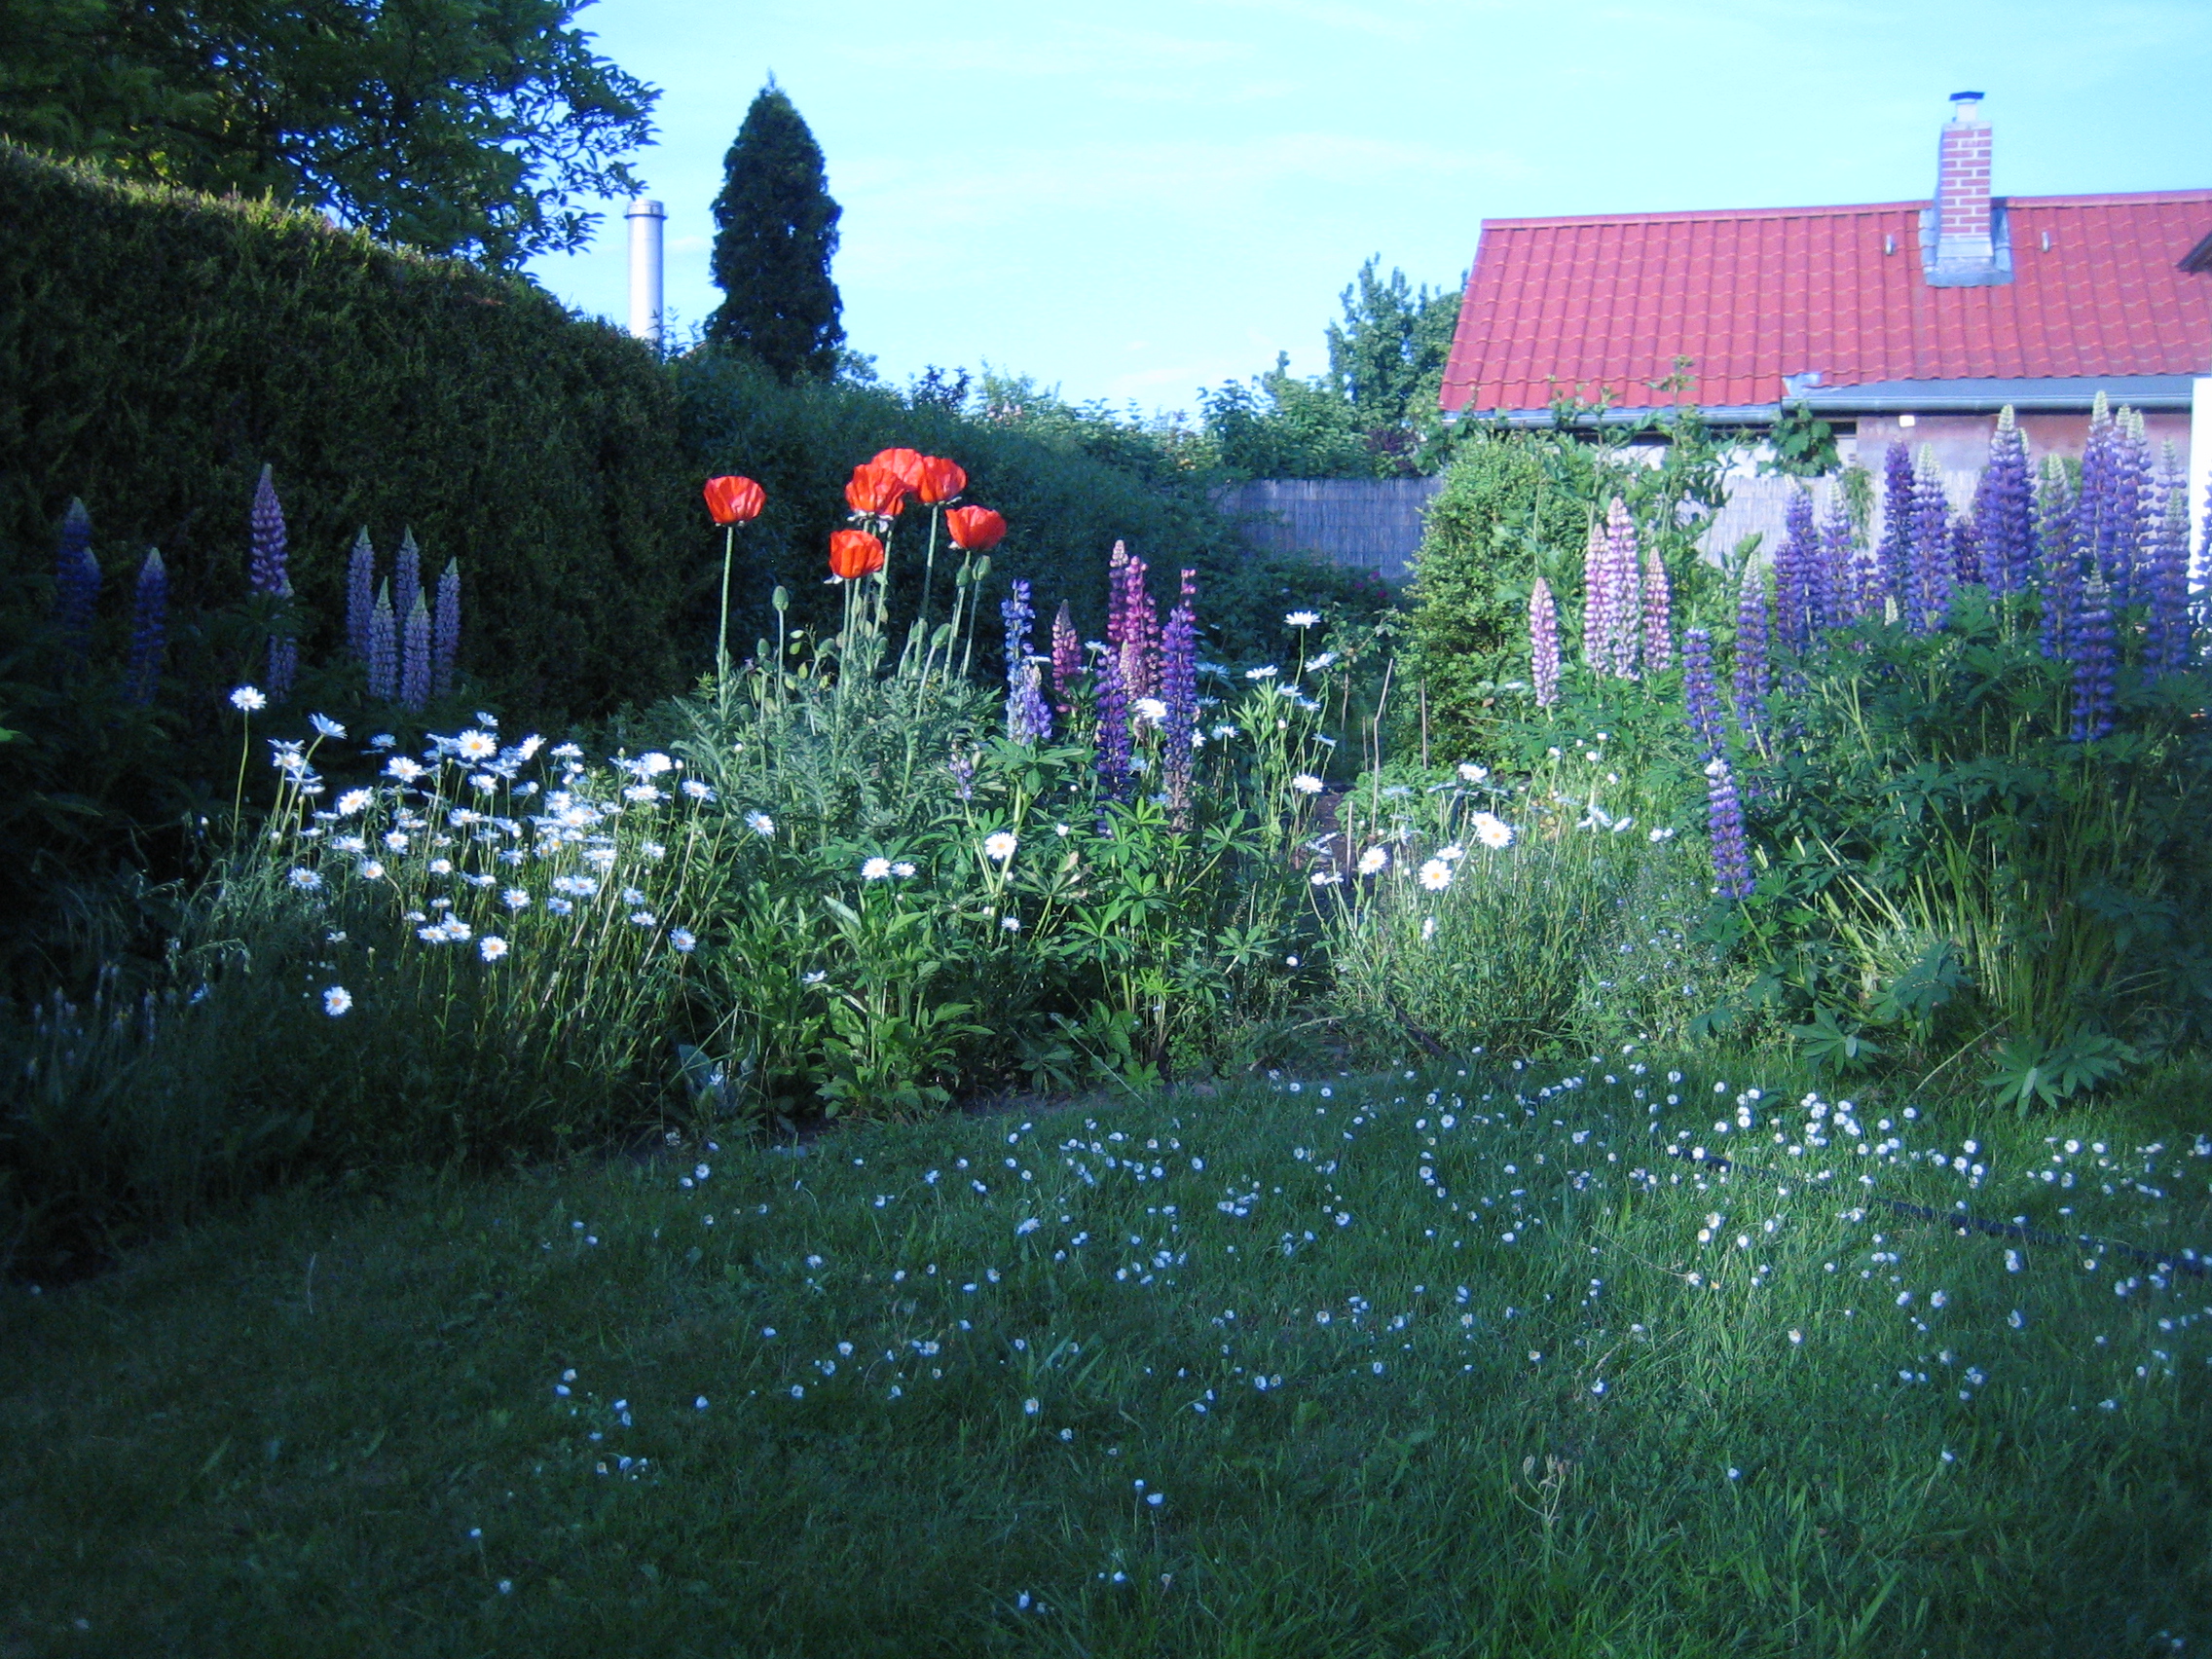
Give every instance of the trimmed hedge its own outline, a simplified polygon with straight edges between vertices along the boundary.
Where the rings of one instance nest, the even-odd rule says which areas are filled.
[[[364,523],[386,563],[410,525],[431,572],[458,556],[463,581],[463,672],[536,716],[594,713],[674,689],[684,668],[668,625],[701,547],[696,468],[683,454],[669,378],[647,350],[602,323],[580,320],[528,281],[387,248],[311,214],[127,185],[0,144],[0,549],[16,594],[52,568],[55,529],[71,496],[88,502],[107,574],[107,607],[127,608],[129,577],[148,544],[162,548],[181,610],[229,604],[243,592],[248,502],[260,465],[271,462],[288,520],[293,585],[312,618],[302,654],[329,658],[342,639],[346,557]]]

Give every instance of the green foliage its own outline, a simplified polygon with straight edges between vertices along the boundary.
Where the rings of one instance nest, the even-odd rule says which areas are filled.
[[[1284,352],[1273,370],[1245,386],[1232,382],[1199,396],[1205,430],[1226,474],[1237,479],[1368,477],[1376,475],[1376,460],[1352,405],[1326,385],[1290,376]]]
[[[578,203],[636,192],[639,183],[618,158],[649,140],[653,91],[590,51],[589,36],[571,25],[576,8],[551,0],[323,0],[307,7],[274,7],[238,0],[10,0],[0,18],[0,136],[109,167],[135,180],[320,210],[386,240],[501,267],[587,244],[602,217]]]
[[[1386,281],[1377,276],[1381,256],[1368,258],[1341,297],[1343,321],[1328,326],[1329,386],[1351,406],[1357,421],[1377,452],[1405,455],[1409,433],[1434,412],[1456,325],[1460,301],[1459,288],[1411,290],[1402,272],[1393,268]]]
[[[824,583],[829,535],[848,522],[841,492],[853,466],[888,446],[909,447],[955,460],[969,474],[964,500],[993,507],[1009,521],[1007,539],[992,553],[994,580],[983,601],[991,616],[1009,579],[1029,578],[1045,623],[1065,600],[1089,638],[1103,630],[1104,565],[1116,540],[1149,562],[1161,588],[1183,567],[1197,568],[1204,592],[1237,577],[1243,556],[1203,492],[1204,474],[1176,462],[1159,434],[1096,409],[1075,410],[1024,381],[985,376],[978,413],[964,413],[934,397],[904,398],[889,387],[801,378],[786,386],[759,364],[709,352],[672,365],[685,445],[708,473],[739,472],[761,481],[769,498],[762,517],[739,532],[732,647],[775,634],[772,591],[781,584],[793,598],[787,625],[821,632],[835,627],[837,594]],[[929,512],[911,506],[897,524],[891,558],[891,637],[902,641],[918,606],[931,535]],[[719,543],[702,532],[680,637],[711,649]],[[943,595],[949,543],[939,533],[935,592]],[[987,629],[977,650],[996,664],[996,635]]]
[[[1760,464],[1763,474],[1818,478],[1837,469],[1839,455],[1834,430],[1802,401],[1785,403],[1768,436],[1774,457]]]
[[[1797,1033],[1825,1054],[1837,1047],[1829,1031],[1862,1032],[1896,1064],[1940,1070],[1997,1045],[1989,1087],[2021,1109],[2094,1087],[2142,1053],[2201,1041],[2212,1019],[2212,976],[2194,919],[2212,900],[2212,868],[2199,829],[2212,787],[2212,751],[2201,722],[2208,690],[2200,670],[2146,684],[2131,666],[2121,672],[2118,730],[2090,744],[2069,741],[2070,665],[2046,660],[2037,648],[2034,602],[1966,587],[1955,599],[1942,631],[1917,637],[1900,625],[1867,622],[1798,659],[1782,680],[1766,752],[1741,756],[1739,775],[1753,779],[1752,825],[1763,874],[1737,933],[1779,1003],[1810,1016]]]
[[[179,612],[227,604],[243,590],[247,507],[260,466],[271,463],[285,511],[305,659],[329,660],[342,634],[347,553],[363,525],[386,556],[411,525],[432,568],[458,556],[464,581],[465,665],[485,690],[540,711],[593,711],[674,687],[680,660],[666,625],[694,547],[693,470],[677,442],[675,398],[649,353],[609,328],[576,320],[528,283],[383,248],[310,215],[126,187],[0,147],[0,199],[14,230],[0,249],[0,547],[13,592],[22,594],[50,571],[55,529],[71,496],[88,502],[108,571],[134,571],[148,544],[161,547]]]
[[[824,379],[834,373],[844,336],[839,296],[830,276],[841,207],[828,194],[824,157],[803,119],[772,79],[755,98],[725,159],[724,186],[713,205],[718,231],[712,257],[712,277],[726,298],[706,323],[709,344],[753,355],[786,385],[802,376]]]
[[[1506,1055],[1578,1051],[1589,1047],[1681,1042],[1691,1017],[1719,992],[1725,970],[1699,931],[1707,876],[1702,856],[1660,821],[1666,810],[1614,771],[1614,756],[1575,749],[1539,759],[1531,772],[1498,777],[1472,763],[1432,773],[1395,766],[1361,778],[1336,809],[1349,855],[1370,847],[1386,850],[1389,861],[1371,876],[1346,875],[1332,912],[1333,1007],[1366,1054],[1384,1065],[1414,1045],[1430,1053],[1474,1049]]]

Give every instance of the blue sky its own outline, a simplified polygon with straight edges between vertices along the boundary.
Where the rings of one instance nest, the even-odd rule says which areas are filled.
[[[1267,369],[1281,349],[1301,374],[1325,367],[1322,330],[1362,259],[1374,252],[1418,283],[1456,284],[1471,259],[1483,217],[1900,200],[1932,192],[1936,131],[1953,90],[1986,91],[2001,195],[2196,188],[2212,184],[2212,7],[2199,0],[2049,4],[2037,0],[1662,0],[1571,7],[1486,0],[1126,0],[1115,8],[996,3],[703,4],[701,0],[601,0],[578,18],[606,55],[661,90],[658,141],[633,164],[668,211],[667,294],[680,330],[714,308],[707,262],[723,155],[752,97],[771,71],[814,129],[844,214],[835,271],[851,343],[899,383],[932,363],[1024,372],[1075,398],[1190,409],[1198,387]],[[591,251],[534,264],[537,279],[579,311],[626,315],[625,234],[616,203]]]

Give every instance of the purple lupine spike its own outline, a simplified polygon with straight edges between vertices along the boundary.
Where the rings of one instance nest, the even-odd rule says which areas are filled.
[[[2032,583],[2035,549],[2033,507],[2034,496],[2026,446],[2010,405],[2002,410],[1992,439],[1989,461],[1978,482],[1975,497],[1975,524],[1982,556],[1982,574],[1993,592],[2001,596],[2025,592]]]
[[[1985,578],[1978,531],[1972,518],[1963,512],[1955,512],[1952,518],[1949,533],[1950,559],[1953,586],[1978,584]]]
[[[1643,608],[1641,647],[1645,672],[1649,674],[1665,673],[1673,664],[1671,589],[1664,563],[1655,547],[1645,554],[1642,589]]]
[[[1940,626],[1950,599],[1953,565],[1949,521],[1950,511],[1933,446],[1922,445],[1916,457],[1911,504],[1909,587],[1903,610],[1912,633],[1929,634]]]
[[[1120,653],[1126,640],[1127,632],[1124,605],[1126,588],[1125,571],[1129,556],[1124,541],[1116,540],[1110,553],[1107,579],[1106,644],[1113,652]]]
[[[1748,847],[1742,805],[1726,759],[1715,755],[1704,768],[1709,781],[1709,825],[1712,852],[1718,891],[1721,898],[1739,903],[1751,897],[1755,888]]]
[[[67,652],[81,663],[90,657],[93,620],[101,579],[100,569],[92,548],[92,526],[82,499],[71,498],[59,531],[55,603],[53,616],[55,632]]]
[[[1161,762],[1162,784],[1169,808],[1180,818],[1189,811],[1195,756],[1194,739],[1198,716],[1197,677],[1196,571],[1182,571],[1179,603],[1169,616],[1163,632],[1161,695],[1166,709],[1161,734]]]
[[[1855,566],[1856,553],[1854,528],[1839,489],[1821,531],[1818,587],[1821,625],[1827,630],[1847,626],[1859,613],[1859,596]]]
[[[1732,680],[1736,715],[1743,731],[1755,740],[1765,721],[1765,702],[1770,686],[1769,656],[1769,612],[1764,583],[1756,567],[1747,567],[1740,589]]]
[[[1876,553],[1883,597],[1897,600],[1901,611],[1907,606],[1911,582],[1916,469],[1909,446],[1895,442],[1887,447],[1884,460],[1883,527]]]
[[[403,531],[403,536],[396,555],[392,588],[394,613],[404,631],[404,625],[422,592],[420,550],[410,528]]]
[[[2164,446],[2157,481],[2159,508],[2153,527],[2146,574],[2149,611],[2144,656],[2147,680],[2184,669],[2192,655],[2191,621],[2188,591],[2190,536],[2186,479],[2170,441]]]
[[[1082,672],[1083,655],[1081,639],[1074,625],[1069,605],[1064,600],[1056,610],[1051,633],[1051,665],[1057,712],[1063,716],[1072,713],[1074,687]]]
[[[432,696],[442,698],[451,694],[455,686],[461,623],[461,585],[458,569],[458,559],[450,560],[439,580],[433,616]]]
[[[1161,623],[1147,585],[1148,567],[1144,561],[1130,554],[1123,568],[1124,584],[1122,664],[1124,689],[1130,698],[1155,696],[1158,691]]]
[[[402,646],[399,679],[399,702],[411,711],[420,712],[427,705],[431,687],[432,620],[428,608],[419,590],[414,605],[407,616]]]
[[[266,463],[261,470],[251,504],[249,580],[252,591],[276,597],[288,594],[286,529],[281,509],[273,482],[273,467]]]
[[[346,635],[349,648],[356,660],[365,661],[367,656],[369,624],[375,599],[375,555],[366,526],[359,531],[350,555],[347,587]]]
[[[1131,736],[1129,718],[1129,697],[1123,677],[1121,654],[1111,648],[1102,656],[1096,677],[1098,724],[1096,742],[1096,767],[1106,793],[1119,798],[1126,789],[1131,771],[1130,759]]]
[[[1606,536],[1610,582],[1613,606],[1608,654],[1609,671],[1616,679],[1638,678],[1642,611],[1639,548],[1636,528],[1622,498],[1614,496],[1607,508]]]
[[[2078,524],[2078,506],[2071,482],[2059,458],[2046,456],[2038,498],[2039,565],[2038,582],[2042,601],[2040,649],[2047,661],[2073,660],[2073,636],[2082,601],[2082,561]]]
[[[2114,611],[2148,601],[2147,566],[2154,522],[2155,487],[2148,434],[2140,413],[2124,407],[2116,418],[2110,503],[2109,554],[2104,562]]]
[[[1553,593],[1544,577],[1535,578],[1530,602],[1530,620],[1531,646],[1531,678],[1537,706],[1548,708],[1557,704],[1559,696],[1560,651],[1557,610]]]
[[[2112,584],[2115,574],[2115,557],[2120,535],[2120,436],[2105,393],[2101,390],[2096,394],[2082,456],[2079,487],[2075,503],[2075,536],[2083,559],[2080,573],[2084,583],[2093,577]]]
[[[388,702],[396,699],[398,688],[398,628],[388,582],[381,588],[371,612],[365,660],[367,688],[370,697]]]
[[[1610,560],[1603,520],[1592,520],[1586,542],[1584,567],[1583,661],[1594,675],[1604,676],[1608,669],[1614,602]]]
[[[1780,641],[1791,651],[1802,652],[1808,648],[1821,622],[1822,607],[1819,594],[1820,549],[1812,495],[1801,483],[1791,493],[1787,503],[1785,536],[1775,558],[1777,624]]]
[[[973,753],[964,754],[956,752],[947,762],[947,770],[953,779],[957,798],[967,802],[973,798],[973,788],[977,765],[977,756]]]
[[[1721,754],[1725,740],[1725,729],[1715,683],[1710,633],[1701,627],[1686,630],[1683,646],[1685,713],[1690,728],[1697,739],[1702,756],[1709,758]]]
[[[2089,586],[2078,624],[2072,631],[2073,698],[2071,739],[2078,742],[2099,739],[2112,731],[2116,670],[2116,638],[2108,593],[2101,582]]]
[[[168,589],[166,568],[158,549],[150,549],[136,582],[126,689],[127,700],[141,707],[149,706],[155,701],[166,645],[166,628]]]

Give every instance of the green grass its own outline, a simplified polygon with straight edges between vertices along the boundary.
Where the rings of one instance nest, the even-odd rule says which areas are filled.
[[[1888,1197],[2174,1252],[2212,1245],[2212,1110],[2184,1088],[2153,1120],[2113,1109],[2026,1124],[1863,1113],[1867,1154],[1842,1129],[1816,1146],[1781,1091],[1736,1106],[1759,1078],[1743,1065],[1673,1083],[1621,1055],[1573,1070],[1461,1067],[834,1133],[793,1152],[704,1148],[340,1199],[301,1192],[193,1231],[78,1286],[0,1292],[0,1654],[2124,1654],[2201,1650],[2212,1639],[2212,1282],[2080,1248],[2031,1246],[1899,1220]],[[1668,1144],[1727,1155],[1734,1168],[1664,1156]],[[1968,1156],[1965,1174],[1910,1154]]]

